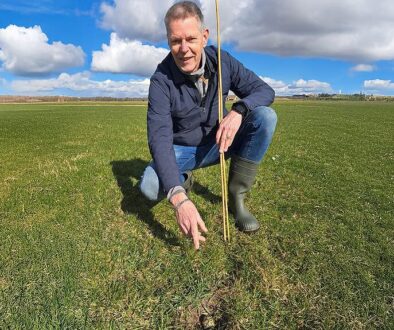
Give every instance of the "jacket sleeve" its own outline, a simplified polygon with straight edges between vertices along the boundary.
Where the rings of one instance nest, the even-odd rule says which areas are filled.
[[[171,113],[170,111],[171,107],[169,92],[168,87],[160,83],[159,80],[152,77],[149,89],[149,96],[147,120],[148,142],[150,151],[154,161],[157,173],[166,193],[174,186],[181,185],[179,169],[177,165],[173,145],[173,127]]]
[[[261,79],[252,71],[244,67],[242,63],[241,63],[228,53],[225,54],[228,56],[228,62],[230,67],[231,83],[230,89],[241,99],[233,105],[242,104],[250,111],[259,106],[268,106],[273,103],[275,96],[274,90],[265,82]]]

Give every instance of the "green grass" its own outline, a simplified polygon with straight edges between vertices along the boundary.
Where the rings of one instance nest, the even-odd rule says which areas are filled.
[[[197,205],[209,229],[208,241],[198,253],[194,252],[191,243],[179,233],[172,208],[164,201],[155,205],[145,201],[138,191],[138,179],[150,158],[146,141],[146,106],[119,106],[115,104],[92,106],[38,104],[0,105],[0,328],[32,329],[50,328],[191,329],[209,327],[217,329],[392,329],[394,325],[394,233],[393,216],[394,104],[359,102],[281,102],[274,104],[279,119],[277,131],[247,203],[261,222],[261,230],[255,235],[240,234],[232,227],[232,242],[227,244],[222,241],[219,166],[195,171],[196,185],[191,197]]]

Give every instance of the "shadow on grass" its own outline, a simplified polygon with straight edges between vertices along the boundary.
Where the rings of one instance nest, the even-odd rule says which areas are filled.
[[[211,202],[212,203],[220,203],[222,202],[222,198],[219,196],[213,193],[207,188],[203,186],[199,183],[196,181],[194,181],[193,188],[193,192],[204,197],[204,199]]]
[[[155,219],[151,209],[158,203],[147,200],[141,193],[137,184],[133,185],[131,178],[137,179],[139,181],[144,169],[149,163],[140,159],[134,159],[132,160],[125,160],[113,161],[109,164],[112,166],[112,172],[123,195],[123,198],[121,202],[121,208],[124,213],[129,214],[133,214],[144,221],[149,227],[154,236],[162,240],[168,244],[179,246],[179,240],[175,237],[173,233],[169,231]]]
[[[137,184],[134,185],[132,181],[139,180],[148,162],[141,159],[134,159],[130,160],[123,160],[113,161],[109,164],[112,166],[112,172],[123,195],[123,198],[121,202],[121,209],[126,214],[133,214],[137,216],[145,222],[149,226],[151,231],[155,236],[169,244],[174,245],[179,245],[179,240],[161,224],[155,219],[151,210],[158,202],[153,202],[146,199],[141,193]],[[193,187],[193,192],[204,197],[208,201],[217,203],[221,201],[221,197],[214,194],[205,187],[195,181]]]

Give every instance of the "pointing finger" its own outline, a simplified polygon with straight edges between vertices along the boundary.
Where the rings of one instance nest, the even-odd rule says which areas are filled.
[[[200,217],[197,221],[199,228],[205,233],[209,232],[208,231],[203,220]]]
[[[198,250],[200,246],[199,243],[199,234],[197,233],[198,234],[194,234],[193,237],[193,241],[195,249],[196,250]]]
[[[191,234],[193,241],[195,249],[198,250],[199,248],[199,238],[200,234],[197,227],[197,223],[195,222],[191,227]]]

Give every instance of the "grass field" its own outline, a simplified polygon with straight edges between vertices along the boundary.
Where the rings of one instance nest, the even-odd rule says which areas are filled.
[[[138,179],[150,158],[146,141],[146,106],[40,104],[0,105],[0,328],[25,329],[59,328],[126,329],[389,329],[394,329],[394,225],[393,221],[394,145],[394,104],[371,102],[325,102],[281,101],[273,105],[279,117],[277,131],[247,203],[261,223],[261,230],[255,235],[240,234],[232,227],[232,243],[224,244],[222,237],[219,166],[195,171],[196,183],[191,197],[197,205],[209,229],[208,241],[199,252],[194,252],[191,243],[179,233],[172,208],[164,201],[155,205],[144,201],[138,190]]]

